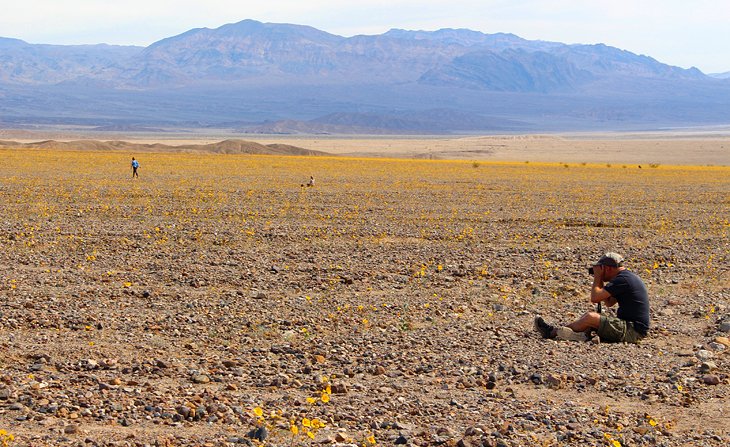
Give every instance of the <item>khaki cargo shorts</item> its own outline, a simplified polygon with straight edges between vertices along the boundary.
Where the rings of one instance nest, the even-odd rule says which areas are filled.
[[[597,332],[601,342],[613,342],[638,343],[644,336],[634,329],[633,322],[620,319],[616,317],[601,315],[599,327]]]

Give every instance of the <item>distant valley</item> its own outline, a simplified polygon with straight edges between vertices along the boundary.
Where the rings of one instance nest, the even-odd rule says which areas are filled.
[[[306,26],[243,21],[212,29],[195,29],[157,42],[147,47],[96,45],[70,46],[29,44],[16,39],[0,38],[0,127],[24,129],[62,125],[104,132],[162,132],[183,129],[224,129],[241,134],[359,134],[392,135],[496,133],[590,130],[641,130],[730,124],[730,74],[707,75],[694,68],[684,69],[667,65],[650,57],[603,45],[579,45],[527,40],[511,34],[488,34],[459,28],[430,31],[392,30],[381,35],[342,37]]]

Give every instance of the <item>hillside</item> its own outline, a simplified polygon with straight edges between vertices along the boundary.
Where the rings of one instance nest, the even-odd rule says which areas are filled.
[[[307,156],[322,155],[329,155],[321,151],[311,150],[284,144],[270,144],[266,145],[242,140],[227,140],[216,143],[204,144],[171,145],[161,144],[143,144],[124,141],[107,141],[83,140],[64,142],[51,140],[32,143],[20,143],[12,141],[0,141],[0,147],[30,149],[47,149],[89,151],[125,151],[130,153],[151,152],[192,152],[230,154],[284,155],[303,155]]]
[[[198,28],[156,42],[147,47],[95,45],[79,46],[34,45],[15,39],[0,38],[0,126],[18,128],[36,125],[66,125],[89,126],[101,131],[119,129],[203,128],[228,126],[246,132],[272,131],[326,133],[429,133],[608,129],[638,129],[730,123],[730,81],[721,75],[708,76],[697,70],[670,66],[647,56],[601,44],[579,45],[527,40],[508,33],[487,34],[466,29],[443,29],[435,31],[392,30],[380,35],[339,36],[307,26],[245,20],[214,29]],[[449,111],[442,116],[466,116],[467,120],[438,120],[417,118],[434,110]],[[332,122],[332,116],[349,117]]]

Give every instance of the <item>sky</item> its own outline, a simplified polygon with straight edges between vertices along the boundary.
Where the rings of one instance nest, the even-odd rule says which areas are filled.
[[[347,37],[359,34],[380,34],[392,28],[415,30],[434,30],[442,28],[466,28],[486,33],[507,32],[527,39],[589,44],[602,43],[653,57],[661,62],[686,68],[694,66],[706,73],[730,72],[730,1],[722,0],[477,0],[159,0],[0,0],[0,36],[21,39],[30,43],[148,45],[163,38],[179,34],[193,28],[212,28],[246,19],[277,23],[289,23],[312,26],[321,30]]]

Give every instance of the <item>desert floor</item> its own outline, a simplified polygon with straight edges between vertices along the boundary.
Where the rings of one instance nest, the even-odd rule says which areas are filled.
[[[610,133],[588,133],[553,135],[524,135],[401,137],[288,136],[275,135],[233,134],[221,132],[201,133],[195,130],[188,134],[172,133],[142,134],[114,134],[94,132],[73,132],[68,130],[34,131],[0,130],[0,139],[29,143],[44,140],[66,141],[79,139],[120,140],[145,144],[163,143],[171,145],[208,144],[227,139],[241,139],[265,144],[282,143],[325,152],[335,155],[358,157],[383,157],[437,159],[459,159],[505,161],[611,163],[617,165],[661,164],[668,165],[707,165],[730,166],[730,135],[723,132],[678,132]]]
[[[224,446],[259,444],[265,430],[265,445],[357,445],[470,446],[597,445],[726,446],[730,441],[727,407],[730,397],[730,272],[730,168],[715,166],[672,167],[668,165],[696,160],[682,151],[656,159],[628,151],[621,157],[581,159],[582,148],[571,146],[576,158],[556,157],[563,163],[537,163],[540,154],[552,149],[537,142],[530,161],[522,152],[515,162],[139,153],[140,178],[130,179],[128,153],[1,150],[0,181],[0,428],[15,436],[9,445]],[[646,281],[651,296],[653,325],[650,335],[638,345],[543,340],[531,329],[535,314],[564,323],[590,310],[588,265],[609,249],[625,254],[628,266]],[[697,164],[728,164],[705,148]],[[353,143],[342,153],[365,153]],[[316,187],[301,186],[313,174]]]

